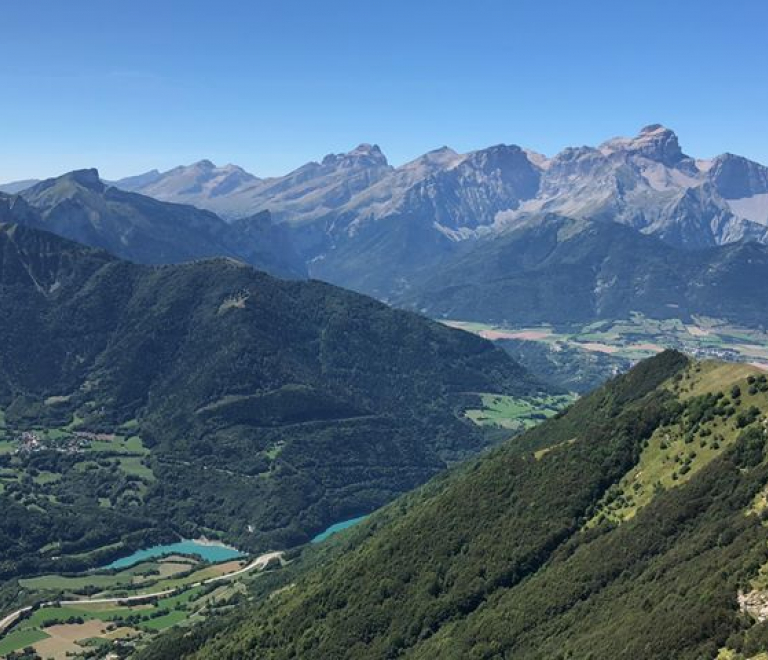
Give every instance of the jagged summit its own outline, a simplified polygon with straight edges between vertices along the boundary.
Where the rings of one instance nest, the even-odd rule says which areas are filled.
[[[377,144],[361,143],[354,149],[350,151],[348,155],[383,155],[379,145]]]
[[[526,167],[529,163],[528,158],[523,149],[517,145],[497,144],[482,150],[476,151],[468,155],[467,160],[480,164],[484,167],[499,167],[524,165]]]
[[[388,167],[389,164],[386,157],[381,150],[379,146],[375,144],[362,143],[350,151],[343,154],[329,154],[324,157],[321,165],[330,166],[338,165],[351,167],[368,166]]]
[[[577,219],[598,219],[626,225],[679,247],[700,248],[746,239],[768,243],[768,168],[742,157],[726,154],[710,160],[695,160],[685,154],[674,130],[660,123],[651,123],[630,136],[610,139],[599,145],[568,148],[547,157],[516,145],[500,144],[462,154],[443,146],[393,168],[379,146],[371,141],[306,164],[282,176],[260,179],[233,165],[219,166],[208,159],[163,173],[150,173],[114,183],[117,187],[160,199],[209,209],[231,222],[268,209],[275,221],[303,234],[296,239],[303,246],[305,263],[312,264],[314,276],[386,297],[390,286],[408,286],[410,268],[420,268],[441,253],[454,249],[445,243],[479,239],[502,232],[549,211]],[[388,245],[375,259],[356,260],[360,249],[376,251],[378,245]],[[380,280],[376,288],[364,288],[359,278]],[[354,237],[366,243],[364,247],[343,249]]]
[[[687,158],[680,147],[677,135],[670,129],[660,124],[651,124],[642,128],[637,136],[633,138],[619,137],[611,139],[600,146],[600,150],[606,155],[621,151],[632,153],[672,166]]]
[[[709,175],[719,193],[723,198],[731,200],[748,198],[768,193],[768,168],[740,156],[729,153],[725,153],[713,159],[709,171]]]

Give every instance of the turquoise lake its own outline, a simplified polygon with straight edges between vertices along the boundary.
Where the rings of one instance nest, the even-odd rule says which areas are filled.
[[[219,545],[211,545],[191,540],[183,540],[172,544],[159,545],[137,551],[130,555],[119,559],[104,567],[108,569],[123,569],[146,560],[174,554],[197,555],[209,562],[215,563],[233,559],[243,555],[235,548]]]
[[[317,543],[322,541],[334,534],[350,527],[351,527],[367,518],[369,516],[362,516],[337,523],[329,527],[324,531],[316,536],[311,541],[311,543]]]

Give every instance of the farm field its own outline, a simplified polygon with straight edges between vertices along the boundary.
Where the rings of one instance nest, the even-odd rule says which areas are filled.
[[[516,431],[523,431],[554,415],[574,401],[576,397],[572,395],[549,396],[518,398],[488,393],[481,393],[482,408],[465,410],[465,416],[479,426],[495,426]]]
[[[747,363],[762,370],[768,370],[768,332],[733,326],[716,319],[696,318],[692,323],[676,319],[658,320],[635,314],[628,319],[602,321],[581,326],[498,326],[460,320],[441,321],[447,325],[474,333],[496,342],[530,370],[554,385],[580,393],[588,392],[616,374],[624,372],[636,363],[667,348],[680,350],[699,359],[717,359],[726,361]]]
[[[128,588],[152,584],[156,584],[159,580],[172,577],[182,573],[190,573],[200,564],[195,560],[189,558],[187,563],[161,561],[157,562],[145,562],[115,573],[94,574],[77,576],[49,575],[19,580],[19,584],[23,587],[37,591],[54,591],[72,594],[84,589],[95,588],[101,590],[120,588]]]
[[[137,515],[121,540],[99,543],[98,527],[87,543],[77,536],[43,545],[36,557],[39,570],[28,567],[26,575],[4,582],[0,605],[0,659],[31,648],[40,658],[99,658],[140,647],[162,631],[202,619],[231,605],[231,600],[241,594],[263,566],[254,563],[247,557],[218,556],[217,529],[205,529],[206,539],[172,541],[165,532]],[[144,514],[157,479],[149,451],[138,432],[136,421],[96,431],[87,430],[81,418],[41,414],[37,424],[0,411],[0,493],[24,515],[52,516],[66,508],[88,513],[98,526],[117,518],[130,517],[135,510]],[[162,545],[174,546],[172,552],[140,557],[136,563],[109,568],[111,563]],[[59,397],[51,397],[44,406],[59,406]]]
[[[90,656],[95,649],[101,652],[97,657],[103,657],[108,651],[139,647],[163,630],[202,619],[222,607],[227,607],[231,598],[244,589],[243,583],[253,580],[255,574],[243,573],[230,578],[225,577],[249,565],[258,568],[245,559],[214,564],[192,557],[174,555],[163,559],[143,562],[126,569],[94,572],[75,576],[49,575],[20,581],[20,585],[44,604],[26,615],[0,636],[0,657],[30,647],[41,657],[55,660]],[[204,584],[200,583],[222,576],[225,580]],[[112,602],[87,602],[93,599],[100,600],[113,599]],[[87,599],[81,593],[85,591],[90,595]]]
[[[4,637],[0,638],[0,657],[4,657],[8,654],[19,649],[22,649],[42,640],[47,639],[48,635],[42,631],[26,629],[12,632]]]
[[[142,503],[147,490],[156,480],[149,459],[149,453],[140,436],[130,433],[131,429],[121,428],[112,433],[93,433],[81,431],[76,417],[70,423],[57,427],[37,427],[18,429],[6,426],[4,414],[0,419],[0,490],[32,511],[44,511],[52,505],[71,503],[76,499],[80,505],[122,509]],[[63,555],[59,547],[52,545],[45,550],[50,555]]]
[[[40,605],[0,632],[0,658],[30,647],[42,658],[102,657],[124,645],[139,646],[165,629],[199,619],[224,606],[241,590],[237,586],[253,578],[249,573],[226,577],[248,566],[248,557],[222,560],[181,548],[165,556],[151,556],[125,567],[108,568],[116,553],[130,554],[132,547],[119,542],[81,551],[52,543],[42,548],[41,556],[50,558],[49,566],[55,567],[59,557],[84,569],[94,566],[103,568],[61,573],[56,572],[18,579],[19,599],[14,608],[36,603]],[[19,429],[5,426],[5,417],[0,415],[0,491],[31,511],[44,511],[46,507],[74,502],[83,508],[96,507],[124,511],[140,503],[155,480],[147,450],[130,423],[108,433],[80,432],[77,418],[60,427]],[[13,612],[9,604],[0,619]],[[201,584],[217,577],[223,580],[207,584]],[[86,602],[94,599],[112,602]]]
[[[555,351],[560,346],[569,346],[587,351],[613,354],[636,361],[657,353],[666,348],[674,348],[686,351],[700,358],[711,358],[760,363],[764,360],[764,368],[768,370],[768,332],[737,327],[715,319],[697,318],[694,323],[686,323],[681,320],[655,320],[636,313],[630,319],[615,321],[601,321],[584,326],[562,327],[546,326],[528,327],[503,327],[459,320],[442,321],[447,325],[469,331],[492,340],[510,339],[548,343]]]

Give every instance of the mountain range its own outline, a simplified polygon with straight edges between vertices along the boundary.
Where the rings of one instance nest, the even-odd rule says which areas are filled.
[[[633,138],[613,138],[596,147],[569,148],[550,158],[514,145],[498,145],[461,155],[445,146],[399,167],[392,167],[377,145],[363,144],[345,154],[331,154],[281,177],[257,178],[234,165],[219,167],[208,161],[106,183],[91,169],[39,183],[3,200],[7,220],[44,228],[141,263],[169,263],[216,255],[235,257],[278,276],[317,278],[433,315],[510,323],[584,321],[641,310],[662,317],[705,315],[747,325],[765,326],[768,322],[768,303],[754,286],[764,280],[768,234],[768,168],[731,153],[704,160],[685,155],[674,132],[659,125],[646,126]],[[11,200],[20,195],[28,206]],[[569,226],[552,232],[560,222]]]
[[[435,318],[475,320],[503,325],[589,323],[596,320],[629,318],[635,311],[656,319],[671,318],[690,319],[697,314],[763,328],[768,324],[768,303],[763,286],[768,276],[768,247],[754,242],[740,242],[697,250],[683,250],[619,224],[593,220],[575,220],[552,214],[534,217],[501,234],[473,242],[446,263],[426,274],[419,284],[395,297],[393,302]]]
[[[571,147],[550,158],[515,145],[498,145],[461,155],[445,146],[398,167],[391,167],[378,145],[362,144],[346,154],[329,154],[319,162],[311,162],[286,175],[261,179],[234,165],[219,167],[207,160],[161,172],[157,170],[111,182],[115,187],[170,202],[188,204],[211,210],[228,219],[248,216],[269,208],[276,221],[302,225],[323,220],[331,236],[339,232],[355,233],[361,224],[397,215],[422,215],[434,225],[434,229],[456,240],[499,230],[532,213],[550,212],[576,218],[609,219],[660,237],[671,244],[692,248],[726,243],[743,239],[768,240],[768,167],[729,152],[708,160],[685,155],[673,131],[656,124],[644,127],[635,138],[613,138],[596,147]],[[5,184],[0,191],[16,194],[37,180]]]
[[[362,144],[347,154],[329,154],[320,162],[311,162],[284,176],[260,179],[233,165],[218,168],[208,160],[160,173],[156,171],[114,182],[115,186],[169,201],[211,209],[226,217],[241,217],[268,208],[278,221],[300,224],[333,217],[333,231],[356,232],[360,224],[398,214],[426,216],[436,229],[455,240],[504,228],[530,213],[550,212],[577,218],[608,218],[684,247],[702,247],[743,239],[768,240],[768,168],[747,159],[727,153],[708,160],[691,158],[682,151],[675,133],[657,124],[644,127],[635,138],[613,138],[598,146],[568,148],[550,158],[514,145],[499,145],[460,155],[446,146],[396,168],[391,166],[377,145]]]

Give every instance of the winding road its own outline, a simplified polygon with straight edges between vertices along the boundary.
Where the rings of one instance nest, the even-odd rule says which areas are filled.
[[[204,580],[161,591],[133,596],[68,600],[47,601],[39,603],[38,607],[51,606],[57,604],[67,606],[89,604],[127,604],[146,601],[151,599],[173,595],[182,591],[216,582],[229,580],[257,569],[263,569],[273,559],[282,557],[284,551],[277,551],[262,554],[249,564],[236,571]],[[0,638],[13,627],[23,615],[32,610],[34,606],[28,606],[11,613],[0,620]]]

